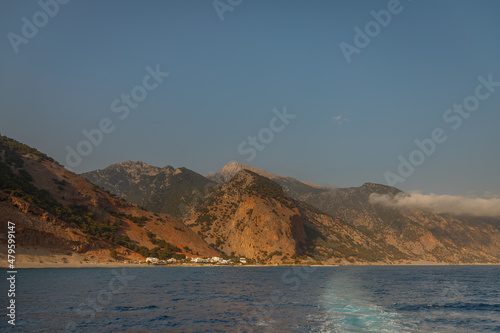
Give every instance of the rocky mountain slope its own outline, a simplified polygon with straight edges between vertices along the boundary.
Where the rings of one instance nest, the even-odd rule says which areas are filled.
[[[216,248],[228,254],[233,253],[256,259],[279,260],[283,258],[299,257],[329,262],[338,259],[342,260],[392,262],[421,261],[448,263],[500,263],[500,219],[438,214],[418,209],[394,208],[371,203],[370,196],[374,194],[396,195],[403,193],[394,187],[368,183],[360,187],[332,189],[273,174],[269,172],[238,163],[229,163],[218,173],[207,175],[205,181],[197,174],[198,183],[206,185],[211,190],[197,193],[196,199],[183,216],[190,226]],[[111,190],[120,184],[131,184],[130,178],[138,179],[144,192],[138,191],[139,200],[142,192],[150,200],[158,202],[160,208],[169,198],[147,189],[159,187],[153,180],[158,170],[142,164],[135,171],[113,172],[111,176],[105,177]],[[255,182],[268,189],[261,193],[253,193]],[[170,187],[182,187],[165,181],[163,190],[168,193]],[[303,227],[298,227],[290,221],[295,221]],[[192,189],[192,182],[185,186]]]
[[[166,166],[162,168],[148,165],[142,162],[127,161],[122,163],[114,164],[102,170],[97,170],[82,174],[84,178],[128,201],[157,213],[165,213],[180,218],[191,213],[211,190],[215,183],[200,175],[186,168],[180,168],[176,169],[170,166]]]
[[[216,249],[226,254],[241,255],[264,262],[271,261],[296,260],[298,256],[304,260],[345,260],[358,261],[389,260],[404,257],[404,255],[368,239],[365,234],[337,219],[320,212],[316,208],[289,198],[274,180],[279,180],[287,185],[288,189],[299,189],[307,193],[311,189],[324,190],[318,186],[312,186],[288,177],[281,177],[256,169],[262,176],[235,163],[226,166],[222,173],[209,177],[218,182],[229,182],[216,187],[214,182],[183,168],[178,169],[153,167],[143,163],[131,161],[112,165],[104,170],[98,170],[84,174],[87,179],[94,181],[114,193],[142,204],[156,212],[161,212],[161,207],[172,206],[171,200],[181,207],[188,207],[180,212],[186,223]],[[186,175],[190,177],[174,178],[178,175]],[[183,192],[182,196],[174,194]],[[157,205],[147,204],[153,202]]]
[[[0,242],[6,242],[5,230],[8,221],[16,223],[16,245],[19,251],[36,248],[41,252],[47,249],[57,253],[79,256],[84,260],[104,260],[113,257],[123,259],[139,259],[151,255],[162,256],[193,254],[206,256],[218,254],[195,233],[178,220],[168,215],[158,214],[143,210],[108,193],[80,176],[68,171],[51,158],[36,150],[4,136],[0,136],[0,227],[2,231]]]
[[[301,253],[301,247],[305,242],[305,234],[303,220],[298,209],[289,198],[285,196],[278,185],[261,176],[246,170],[239,173],[213,197],[209,199],[205,207],[193,216],[186,224],[203,235],[206,241],[227,254],[233,253],[251,258],[263,258],[272,253],[277,253],[287,256],[294,256]]]
[[[293,198],[307,203],[361,230],[375,241],[391,246],[404,255],[400,257],[412,260],[423,260],[435,262],[464,263],[487,262],[500,262],[500,220],[491,218],[483,218],[438,214],[418,209],[390,208],[370,203],[369,197],[372,193],[385,194],[392,196],[402,192],[395,188],[382,185],[367,183],[360,187],[331,189],[306,184],[292,178],[273,175],[266,171],[253,168],[240,164],[233,164],[224,167],[219,173],[207,176],[216,181],[225,181],[234,175],[235,170],[250,168],[255,172],[274,180],[282,186],[285,193]]]
[[[205,207],[191,217],[186,224],[199,233],[215,248],[228,254],[232,253],[265,262],[281,262],[298,258],[305,261],[340,262],[347,260],[354,262],[381,261],[390,261],[405,256],[396,250],[372,240],[361,231],[306,204],[295,200],[286,195],[280,185],[265,177],[248,170],[241,170],[214,196],[207,200]]]
[[[303,199],[330,213],[334,213],[340,218],[366,232],[376,239],[394,245],[403,252],[409,255],[432,261],[457,262],[498,262],[500,258],[500,220],[496,219],[465,216],[455,216],[447,214],[437,214],[419,209],[392,208],[370,203],[370,196],[374,193],[392,196],[402,192],[398,189],[382,185],[367,183],[357,188],[338,189],[320,194],[313,193]]]

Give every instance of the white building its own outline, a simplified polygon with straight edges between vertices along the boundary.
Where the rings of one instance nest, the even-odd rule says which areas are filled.
[[[191,258],[191,262],[198,263],[202,263],[204,259],[200,258]]]
[[[245,258],[240,258],[240,263],[245,264],[247,263],[247,259]]]
[[[148,263],[157,264],[159,260],[158,258],[152,257],[147,257],[146,259],[146,263]]]

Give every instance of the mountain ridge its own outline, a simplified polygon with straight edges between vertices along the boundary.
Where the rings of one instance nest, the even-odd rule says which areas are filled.
[[[187,168],[157,167],[141,162],[127,161],[85,174],[86,179],[67,170],[45,154],[9,138],[0,136],[0,220],[2,224],[11,219],[19,222],[20,247],[39,247],[77,256],[85,260],[109,260],[113,249],[120,258],[142,258],[148,255],[162,256],[183,255],[243,255],[254,261],[265,263],[384,263],[388,264],[417,262],[438,263],[500,263],[500,219],[476,218],[437,214],[419,209],[389,207],[371,204],[369,197],[374,193],[392,196],[405,194],[397,188],[371,183],[356,187],[334,189],[309,185],[293,178],[280,176],[255,168],[233,163],[207,178]],[[151,212],[115,195],[126,196],[150,207]],[[162,210],[178,212],[178,219],[172,214],[163,214]]]
[[[275,175],[267,171],[233,162],[226,165],[218,172],[206,176],[211,180],[220,184],[213,187],[214,193],[207,194],[200,202],[204,202],[222,186],[229,183],[241,170],[248,170],[267,178],[279,184],[282,188],[285,194],[302,203],[309,205],[310,209],[329,216],[357,228],[370,237],[374,242],[394,247],[393,251],[400,252],[399,257],[409,260],[426,260],[430,262],[498,262],[500,258],[500,253],[498,249],[500,244],[500,223],[490,222],[484,219],[437,214],[417,209],[403,209],[386,207],[370,204],[369,196],[374,193],[392,196],[400,195],[404,193],[397,188],[368,182],[358,187],[340,188],[335,189],[318,186],[311,186],[293,178]]]
[[[100,169],[82,174],[83,177],[126,200],[158,213],[166,213],[181,219],[192,211],[197,204],[197,199],[205,196],[205,194],[215,183],[193,171],[183,167],[175,168],[169,165],[162,167],[157,167],[141,162],[127,161],[113,164],[104,169]]]
[[[373,260],[388,261],[394,258],[383,253],[382,247],[357,229],[306,204],[295,200],[288,196],[277,182],[249,170],[242,169],[227,183],[223,185],[218,193],[208,199],[205,206],[185,223],[203,236],[206,241],[222,252],[246,256],[260,262],[278,263],[297,260],[330,263],[367,262]]]
[[[3,227],[9,221],[16,223],[16,244],[20,250],[32,248],[45,249],[69,259],[77,256],[81,261],[106,260],[115,260],[113,256],[133,260],[142,260],[147,256],[153,254],[194,254],[182,248],[186,247],[204,255],[218,254],[189,228],[173,217],[145,211],[135,205],[119,199],[83,178],[64,168],[46,155],[7,137],[0,136],[0,223]],[[51,261],[50,255],[42,260]]]

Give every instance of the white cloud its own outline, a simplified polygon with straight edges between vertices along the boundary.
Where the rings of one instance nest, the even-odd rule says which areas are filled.
[[[332,120],[334,120],[338,125],[342,125],[341,124],[349,122],[349,119],[346,118],[341,114],[333,117],[332,116]]]
[[[430,194],[426,195],[418,193],[414,193],[409,195],[405,194],[399,194],[394,197],[382,194],[372,193],[369,198],[370,204],[380,204],[388,207],[399,208],[410,208],[427,210],[436,213],[447,213],[457,215],[466,215],[488,217],[500,217],[500,198],[473,198],[458,196]]]

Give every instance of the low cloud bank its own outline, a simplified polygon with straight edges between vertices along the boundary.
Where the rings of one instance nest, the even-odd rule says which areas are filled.
[[[399,194],[394,197],[383,194],[372,193],[369,198],[370,204],[378,204],[394,208],[406,208],[421,209],[431,211],[435,213],[447,213],[457,215],[468,215],[480,217],[500,217],[500,198],[491,198],[487,199],[479,198],[471,198],[460,196],[442,195],[430,194],[426,195],[417,193],[409,194]]]

